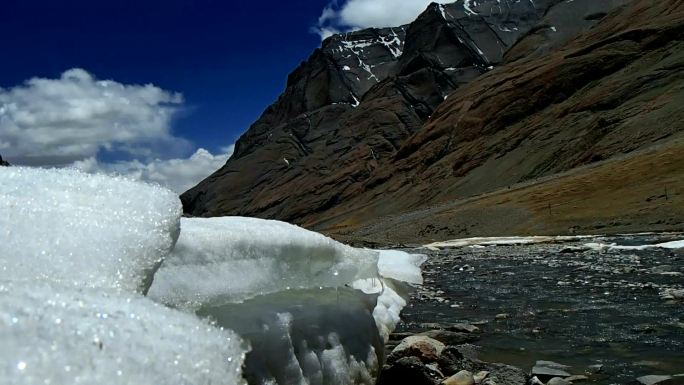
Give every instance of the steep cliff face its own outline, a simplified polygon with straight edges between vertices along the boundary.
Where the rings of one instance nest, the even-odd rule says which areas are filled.
[[[185,211],[193,215],[248,215],[282,219],[337,234],[354,231],[386,215],[462,199],[573,170],[586,165],[632,155],[680,136],[683,128],[682,42],[683,2],[670,0],[654,3],[650,1],[493,1],[463,1],[443,6],[432,4],[413,24],[397,29],[363,31],[333,37],[291,76],[287,91],[238,142],[236,154],[224,167],[182,196]],[[350,40],[366,49],[362,55],[337,52]],[[312,79],[326,79],[317,89]],[[402,42],[392,47],[386,45],[389,40]]]
[[[300,222],[306,217],[328,209],[364,189],[378,162],[392,158],[403,141],[418,130],[449,93],[500,63],[506,51],[519,37],[528,32],[556,1],[503,1],[491,0],[443,5],[432,4],[413,24],[396,28],[372,29],[336,35],[323,42],[322,47],[290,75],[285,92],[237,142],[234,155],[224,167],[182,196],[186,213],[203,216],[234,214],[273,217]]]

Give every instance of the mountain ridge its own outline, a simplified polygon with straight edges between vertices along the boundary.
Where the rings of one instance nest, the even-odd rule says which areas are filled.
[[[647,147],[650,141],[678,134],[682,129],[676,102],[681,98],[678,44],[682,5],[672,0],[648,7],[645,1],[578,2],[516,2],[518,25],[510,24],[512,13],[493,9],[494,2],[480,2],[477,15],[469,14],[461,2],[441,6],[433,4],[404,30],[406,42],[399,57],[386,48],[383,58],[393,57],[383,68],[397,71],[367,88],[358,105],[333,82],[327,94],[312,93],[327,103],[278,125],[268,125],[268,118],[258,122],[238,141],[240,150],[221,170],[181,196],[187,213],[200,216],[249,215],[286,220],[335,235],[351,232],[378,217],[479,194],[529,180],[550,175]],[[662,129],[654,123],[663,116],[639,108],[650,97],[669,112],[670,127]],[[663,71],[656,66],[663,55],[669,55],[672,69]],[[282,112],[281,101],[287,92],[266,113]],[[639,132],[636,125],[650,122],[650,127]],[[665,91],[673,96],[669,100],[661,97]],[[320,66],[309,72],[320,76]],[[491,25],[502,28],[500,37]],[[288,81],[288,87],[302,83]]]

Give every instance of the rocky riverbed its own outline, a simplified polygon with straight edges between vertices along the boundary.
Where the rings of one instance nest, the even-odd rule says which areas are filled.
[[[643,376],[660,375],[672,376],[684,372],[684,249],[624,249],[619,247],[659,243],[684,238],[681,234],[608,237],[528,245],[467,246],[422,251],[430,256],[424,267],[425,284],[416,290],[390,345],[390,349],[407,336],[418,334],[443,342],[452,355],[459,356],[456,351],[467,351],[466,357],[484,362],[498,362],[520,368],[528,375],[525,381],[529,381],[534,368],[551,360],[551,369],[578,376],[570,379],[600,384],[629,383]],[[452,365],[442,379],[433,376],[437,382],[468,368],[493,372],[485,366],[461,363],[462,368]],[[653,382],[663,377],[642,378],[642,382]],[[519,379],[507,382],[500,378],[496,383],[519,383]],[[551,377],[538,375],[545,383]],[[470,374],[477,376],[478,370]]]

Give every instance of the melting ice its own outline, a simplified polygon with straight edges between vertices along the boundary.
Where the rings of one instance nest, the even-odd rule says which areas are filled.
[[[0,341],[0,379],[9,384],[50,384],[75,383],[128,384],[132,383],[199,384],[373,384],[384,356],[384,342],[399,320],[399,312],[406,304],[407,284],[421,283],[420,265],[425,257],[396,251],[376,251],[349,247],[324,236],[286,223],[249,218],[181,218],[180,202],[174,194],[162,188],[120,178],[88,175],[72,170],[44,170],[14,167],[0,170]]]

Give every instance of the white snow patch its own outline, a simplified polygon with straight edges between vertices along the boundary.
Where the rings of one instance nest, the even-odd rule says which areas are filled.
[[[615,250],[644,250],[656,248],[669,249],[675,249],[684,248],[684,240],[677,240],[679,241],[674,241],[648,245],[640,245],[630,246],[618,245],[615,243],[585,243],[584,246],[590,249],[598,251]]]
[[[371,250],[359,249],[344,245],[324,236],[284,222],[240,217],[221,217],[217,218],[181,218],[182,231],[175,248],[155,275],[154,282],[148,294],[150,298],[172,306],[193,308],[199,305],[217,305],[230,302],[240,302],[256,296],[293,289],[328,287],[339,287],[356,280],[378,276],[378,253]]]
[[[75,170],[49,170],[34,168],[10,167],[0,169],[0,273],[5,280],[30,282],[51,281],[74,287],[123,289],[130,292],[141,291],[143,284],[155,267],[173,247],[179,232],[179,220],[182,210],[177,194],[163,188],[119,177],[86,174]]]
[[[110,384],[114,385],[139,384],[242,384],[241,367],[245,352],[239,337],[229,331],[219,329],[189,314],[166,308],[140,296],[123,297],[112,291],[72,288],[46,282],[0,282],[0,377],[3,384],[39,385],[50,384]]]
[[[514,236],[512,237],[479,237],[458,239],[441,242],[436,242],[424,245],[423,247],[433,250],[439,250],[439,248],[454,248],[470,246],[506,245],[515,245],[534,244],[545,243],[568,242],[595,237],[593,236],[534,236],[524,237]]]

